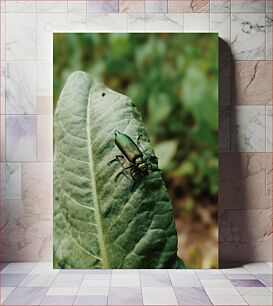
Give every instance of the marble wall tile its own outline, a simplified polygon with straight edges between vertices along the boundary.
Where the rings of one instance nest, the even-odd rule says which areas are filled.
[[[18,12],[23,13],[31,13],[36,12],[36,6],[37,2],[35,1],[10,1],[10,0],[6,2],[6,12],[9,13],[14,13]]]
[[[5,114],[6,110],[5,95],[5,90],[6,86],[5,84],[6,74],[6,70],[5,63],[6,62],[2,61],[0,63],[0,84],[1,82],[0,91],[1,89],[0,98],[0,114]]]
[[[143,24],[145,23],[144,18],[144,14],[142,13],[128,13],[128,32],[144,32],[145,25]]]
[[[36,114],[36,63],[31,61],[29,62],[12,62],[6,62],[6,87],[5,91],[6,101],[6,114]]]
[[[222,105],[230,105],[230,64],[229,60],[220,60],[219,63],[219,104]]]
[[[52,51],[53,41],[52,32],[58,32],[67,31],[67,15],[63,13],[39,13],[37,21],[37,60],[51,61],[53,56]]]
[[[210,12],[228,13],[231,11],[231,4],[230,0],[210,0]]]
[[[231,74],[233,79],[231,88],[232,90],[232,104],[237,105],[264,105],[271,104],[272,98],[272,61],[233,61],[232,64],[232,69]]]
[[[266,0],[266,12],[272,13],[272,0]]]
[[[37,61],[37,96],[49,96],[53,95],[53,66],[51,62],[47,61]]]
[[[160,0],[156,1],[157,0],[150,0],[145,2],[146,8],[146,12],[149,13],[166,13],[168,9],[168,1],[164,0]]]
[[[211,13],[210,16],[210,32],[217,32],[220,39],[219,44],[219,56],[221,60],[230,58],[230,47],[229,49],[230,41],[230,14],[228,13]]]
[[[87,31],[92,32],[127,32],[127,14],[105,13],[88,13],[87,16]]]
[[[169,0],[168,3],[168,12],[179,13],[208,13],[209,11],[209,0],[183,0],[179,1],[175,0]]]
[[[238,106],[236,107],[232,107],[231,112],[231,148],[232,152],[265,152],[265,106]]]
[[[266,106],[266,152],[272,152],[272,106]]]
[[[257,13],[261,13],[265,12],[266,6],[266,0],[249,0],[245,1],[231,0],[231,12],[238,12]]]
[[[0,154],[0,160],[1,162],[6,160],[5,151],[6,151],[5,148],[6,144],[4,143],[6,142],[5,139],[5,117],[4,115],[0,115],[0,129],[1,127],[0,134],[1,139]]]
[[[41,115],[52,114],[53,112],[53,96],[37,96],[37,115]]]
[[[38,0],[37,3],[37,12],[40,13],[56,13],[67,12],[67,0],[63,0],[51,1],[53,0],[47,1],[40,1]]]
[[[52,115],[40,115],[38,116],[37,117],[37,161],[52,161],[53,159],[53,119]]]
[[[231,48],[234,58],[238,60],[265,60],[265,14],[257,13],[258,14],[236,13],[231,14]]]
[[[86,13],[71,13],[73,14],[68,14],[68,31],[73,32],[86,32],[87,24],[87,18]]]
[[[179,32],[183,31],[183,14],[177,13],[173,13],[163,14],[159,13],[155,14],[150,13],[152,14],[146,14],[145,17],[145,31],[150,32]]]
[[[184,31],[187,32],[209,32],[209,26],[210,28],[209,21],[209,14],[203,13],[190,13],[184,15]]]
[[[222,152],[229,152],[230,150],[230,107],[228,106],[224,106],[220,105],[219,108],[219,151]]]
[[[87,10],[88,12],[99,13],[118,13],[119,9],[119,0],[88,0],[87,3]]]
[[[220,154],[219,165],[219,209],[243,210],[252,209],[260,210],[272,208],[272,188],[269,184],[268,179],[268,173],[271,173],[272,169],[272,157],[270,153],[227,153],[225,154]]]
[[[1,43],[0,50],[0,60],[5,60],[6,58],[6,14],[1,12],[0,18],[2,19],[0,20],[1,26],[1,38],[0,45]]]
[[[266,59],[268,60],[272,60],[272,13],[267,13],[266,16]]]
[[[68,3],[68,13],[85,13],[87,9],[87,1],[85,0],[79,0],[71,1],[69,0]]]
[[[5,12],[6,10],[6,0],[2,0],[1,2],[0,0],[0,8],[1,12]]]
[[[36,60],[36,13],[28,13],[24,14],[18,13],[6,13],[6,60]]]
[[[7,115],[6,118],[6,160],[10,162],[36,161],[36,116],[24,115]]]
[[[221,225],[219,231],[219,238],[220,242],[219,255],[221,262],[249,262],[262,261],[266,261],[266,258],[271,258],[272,254],[272,239],[271,235],[272,227],[272,209],[265,210],[219,210],[219,222]]]
[[[145,10],[145,1],[133,0],[119,0],[119,12],[122,13],[143,13]]]
[[[4,166],[4,179],[5,177],[4,191],[2,195],[4,199],[16,199],[20,200],[21,198],[21,163],[5,163]]]

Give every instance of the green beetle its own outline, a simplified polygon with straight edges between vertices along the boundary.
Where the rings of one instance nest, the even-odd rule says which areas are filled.
[[[157,157],[153,155],[147,155],[144,159],[144,154],[139,148],[137,144],[127,135],[115,130],[114,135],[115,133],[115,143],[120,150],[124,155],[117,155],[115,159],[111,160],[108,164],[109,165],[113,162],[117,161],[120,162],[120,159],[127,159],[130,165],[126,167],[120,172],[119,172],[115,178],[115,181],[117,181],[118,177],[126,171],[130,169],[131,176],[134,181],[132,188],[132,190],[135,185],[136,181],[138,181],[142,178],[149,175],[149,171],[160,171],[160,168],[153,168],[150,160],[153,159],[157,161]],[[139,143],[139,136],[137,141]]]

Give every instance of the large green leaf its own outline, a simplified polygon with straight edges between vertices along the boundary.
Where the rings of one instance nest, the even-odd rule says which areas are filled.
[[[149,144],[149,139],[145,131],[140,115],[129,98],[107,88],[102,84],[96,82],[87,74],[83,72],[75,72],[69,77],[59,99],[54,120],[54,266],[64,268],[184,268],[184,264],[177,256],[177,239],[171,203],[168,198],[167,191],[159,172],[154,172],[140,182],[136,189],[131,190],[132,182],[131,177],[121,176],[116,183],[113,179],[122,167],[118,162],[108,166],[107,163],[121,153],[114,143],[114,130],[118,130],[136,139],[141,134],[141,148],[151,153],[153,152]]]

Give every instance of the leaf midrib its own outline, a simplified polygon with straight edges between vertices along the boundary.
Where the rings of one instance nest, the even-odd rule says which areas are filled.
[[[90,130],[91,129],[90,118],[91,93],[91,87],[90,89],[87,106],[86,121],[87,142],[88,150],[89,163],[90,177],[92,192],[92,197],[94,205],[95,219],[97,224],[98,238],[99,245],[101,253],[102,261],[102,266],[105,268],[109,268],[108,258],[107,255],[105,245],[103,238],[103,233],[100,212],[98,198],[97,193],[97,189],[95,177],[95,172],[93,160],[93,155],[92,142]]]

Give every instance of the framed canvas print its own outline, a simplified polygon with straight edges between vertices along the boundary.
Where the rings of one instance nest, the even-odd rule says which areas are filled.
[[[54,234],[54,268],[103,269],[159,269],[218,268],[218,225],[217,221],[218,207],[218,35],[212,33],[54,33]]]

